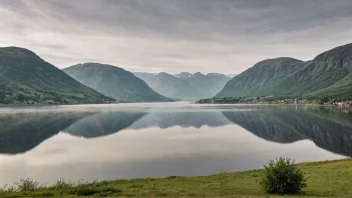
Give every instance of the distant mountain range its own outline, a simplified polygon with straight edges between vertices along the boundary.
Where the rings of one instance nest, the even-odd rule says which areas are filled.
[[[207,97],[212,97],[216,95],[226,84],[231,78],[230,77],[223,74],[215,73],[210,73],[206,75],[203,74],[199,72],[197,72],[192,75],[188,76],[178,75],[179,77],[178,78],[186,81],[199,92],[202,98]]]
[[[108,101],[114,101],[114,99],[105,96],[92,89],[85,86],[75,80],[51,64],[46,62],[34,53],[26,49],[14,47],[6,47],[4,48],[0,48],[0,103],[10,104],[17,103],[26,102],[46,104],[55,103],[63,104],[70,103],[100,103]]]
[[[212,97],[222,89],[225,85],[231,78],[225,75],[216,73],[210,73],[206,75],[199,72],[192,74],[187,72],[183,72],[179,74],[172,75],[164,72],[157,74],[150,73],[136,72],[135,75],[143,80],[152,88],[159,93],[168,97],[176,99],[188,100],[204,98],[205,97]]]
[[[168,98],[157,93],[153,90],[142,80],[138,78],[130,72],[123,69],[115,66],[96,63],[85,63],[76,65],[63,69],[63,71],[81,83],[98,91],[108,96],[120,101],[139,102],[160,102],[173,101]]]
[[[172,98],[178,100],[188,100],[197,99],[200,95],[197,90],[192,87],[187,81],[177,78],[174,76],[163,72],[158,74],[142,73],[134,73],[137,77],[145,81],[152,89],[161,94],[170,98]]]
[[[242,73],[236,76],[226,84],[226,85],[215,97],[219,97],[260,96],[301,96],[308,99],[336,97],[352,97],[352,44],[347,44],[322,53],[310,61],[305,62],[291,58],[280,58],[261,61]]]

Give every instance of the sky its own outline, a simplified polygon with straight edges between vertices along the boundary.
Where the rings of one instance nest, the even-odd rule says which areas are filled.
[[[264,59],[282,57],[291,57],[303,60],[310,60],[320,53],[335,47],[352,42],[352,0],[346,0],[195,0],[58,0],[0,0],[0,47],[13,46],[26,48],[33,51],[46,61],[60,68],[64,68],[78,63],[95,62],[114,65],[133,72],[166,72],[171,73],[190,72],[238,74]]]

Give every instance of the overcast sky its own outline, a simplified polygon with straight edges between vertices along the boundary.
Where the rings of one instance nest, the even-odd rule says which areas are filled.
[[[313,59],[317,54],[334,47],[352,42],[352,0],[222,0],[71,0],[0,0],[0,47],[15,46],[27,48],[35,52],[45,60],[60,68],[66,67],[74,64],[88,62],[97,62],[115,65],[130,71],[161,72],[177,73],[182,71],[195,72],[199,71],[204,73],[217,72],[228,74],[239,73],[252,66],[257,62],[264,59],[288,56],[303,60]]]

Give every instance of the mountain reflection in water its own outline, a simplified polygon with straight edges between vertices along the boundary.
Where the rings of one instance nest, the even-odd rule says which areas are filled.
[[[346,109],[319,107],[285,106],[195,105],[178,103],[168,104],[128,104],[97,106],[75,106],[48,108],[24,109],[6,110],[0,109],[0,176],[0,184],[13,183],[21,178],[32,177],[39,181],[52,183],[61,178],[69,179],[75,181],[82,179],[91,181],[97,179],[103,180],[107,179],[132,178],[149,176],[156,177],[164,177],[172,175],[192,176],[260,168],[270,160],[280,156],[294,158],[297,162],[340,159],[352,156],[352,132],[351,113]]]
[[[217,127],[234,124],[238,125],[257,136],[266,140],[281,143],[290,143],[301,140],[307,139],[312,141],[318,146],[326,150],[339,154],[352,157],[352,118],[351,113],[335,108],[326,108],[312,107],[306,108],[300,107],[296,109],[288,106],[284,108],[270,107],[262,107],[250,107],[250,111],[243,111],[243,106],[239,109],[215,109],[212,111],[204,111],[197,109],[193,111],[155,111],[129,111],[95,112],[56,112],[4,114],[0,115],[0,153],[9,154],[23,153],[32,149],[47,139],[62,131],[75,136],[87,138],[94,138],[113,134],[125,129],[142,129],[150,127],[157,127],[164,129],[177,126],[201,128],[202,126]]]

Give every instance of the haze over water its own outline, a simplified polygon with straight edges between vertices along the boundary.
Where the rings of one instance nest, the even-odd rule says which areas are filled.
[[[352,113],[345,109],[329,107],[230,105],[197,105],[182,103],[167,103],[100,105],[89,105],[17,108],[0,108],[0,184],[11,184],[21,178],[31,177],[41,182],[52,183],[61,178],[74,181],[82,179],[87,181],[126,178],[180,176],[208,175],[223,172],[241,171],[260,168],[270,160],[279,157],[290,157],[299,162],[340,159],[352,156]]]

